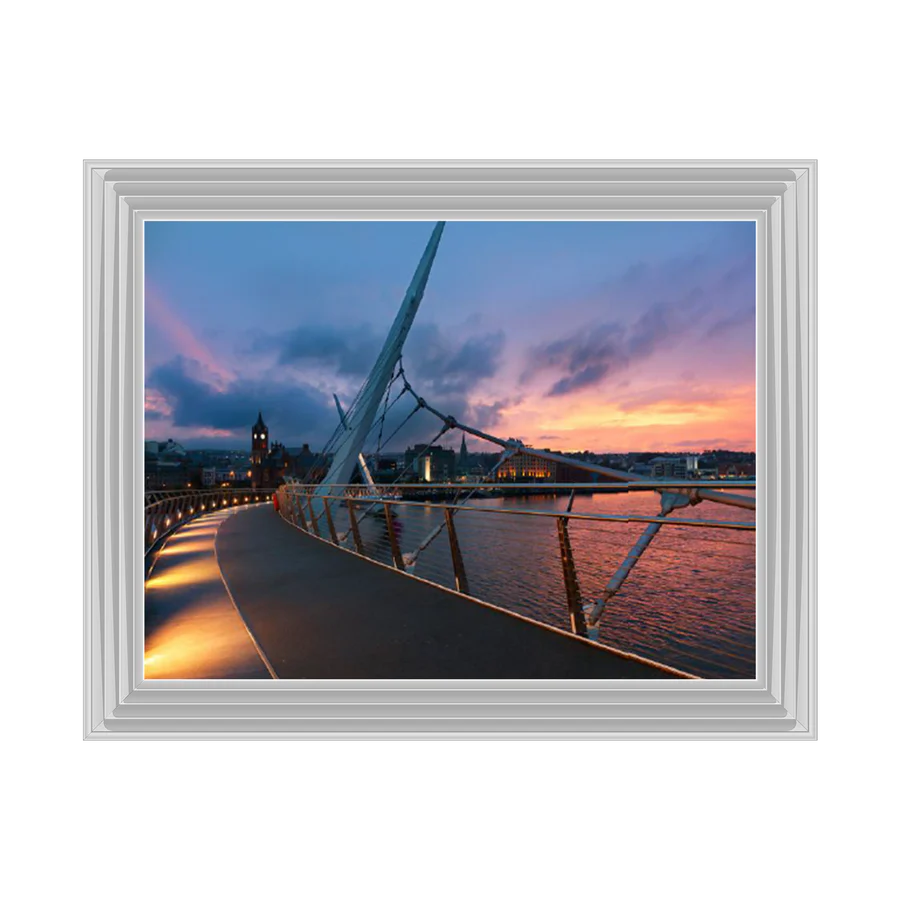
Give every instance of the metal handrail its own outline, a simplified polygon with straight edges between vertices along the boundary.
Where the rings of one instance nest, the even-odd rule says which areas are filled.
[[[597,638],[597,620],[662,526],[721,529],[735,531],[755,531],[755,521],[684,518],[670,515],[676,508],[699,503],[696,480],[653,481],[608,485],[542,484],[538,483],[478,484],[476,490],[488,489],[488,493],[517,493],[523,487],[539,491],[549,489],[571,492],[567,510],[528,510],[419,499],[403,499],[404,492],[441,491],[467,492],[472,490],[472,484],[437,484],[385,485],[385,493],[370,485],[321,485],[292,482],[278,488],[278,512],[288,522],[312,535],[369,559],[374,559],[374,548],[367,548],[360,532],[359,523],[371,510],[382,509],[386,521],[390,558],[395,568],[408,572],[415,567],[419,555],[442,533],[446,533],[457,592],[469,594],[469,578],[454,522],[459,515],[492,514],[556,520],[561,570],[572,631],[580,635]],[[647,526],[600,596],[589,601],[583,600],[568,530],[570,519],[589,523],[642,524]],[[605,489],[609,487],[619,490],[659,491],[664,501],[675,496],[679,502],[665,506],[659,515],[572,512],[572,502],[578,488]],[[418,510],[425,508],[443,511],[442,520],[412,553],[402,554],[394,527],[395,510],[405,507]],[[337,531],[332,507],[336,502],[346,507],[350,525],[341,533]],[[754,489],[755,482],[738,482],[727,486]]]
[[[145,493],[145,527],[144,536],[145,558],[153,554],[170,534],[187,522],[213,511],[264,502],[269,502],[275,492],[274,488],[259,489],[247,488],[192,488],[183,490],[149,491]],[[166,495],[156,499],[161,494]]]
[[[375,483],[375,487],[390,490],[414,491],[451,490],[457,491],[480,490],[493,490],[506,491],[524,489],[539,491],[549,489],[564,491],[575,489],[608,490],[619,492],[650,491],[665,489],[693,489],[697,488],[731,490],[738,489],[755,490],[757,486],[756,480],[744,479],[727,480],[697,479],[678,480],[652,480],[629,482],[541,482],[537,481],[521,482],[512,481],[468,482],[395,482]],[[332,490],[359,489],[371,489],[370,485],[356,482],[347,484],[332,484],[327,487]],[[312,490],[318,489],[320,485],[298,481],[286,485],[290,487],[300,487]]]

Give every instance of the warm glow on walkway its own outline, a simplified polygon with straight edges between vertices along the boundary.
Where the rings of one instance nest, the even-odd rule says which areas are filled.
[[[214,513],[186,525],[170,537],[160,552],[145,586],[145,647],[144,672],[147,679],[246,678],[270,677],[243,621],[233,605],[221,576],[215,553],[215,538],[222,521],[235,512],[228,510]]]

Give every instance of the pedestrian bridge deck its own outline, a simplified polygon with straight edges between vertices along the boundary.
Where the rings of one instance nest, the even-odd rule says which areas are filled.
[[[280,518],[270,504],[241,510],[220,523],[213,554],[236,607],[267,666],[278,678],[303,679],[551,679],[670,678],[676,673],[646,661],[592,644],[361,558],[302,532]]]

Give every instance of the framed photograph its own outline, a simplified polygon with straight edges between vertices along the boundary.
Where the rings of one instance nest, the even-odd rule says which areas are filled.
[[[85,162],[85,736],[90,739],[390,737],[815,738],[816,450],[815,239],[816,163],[809,161],[478,162],[92,161]]]

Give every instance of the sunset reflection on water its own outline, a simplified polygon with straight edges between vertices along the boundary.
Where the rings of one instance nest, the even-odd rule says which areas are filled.
[[[603,614],[598,640],[706,678],[754,678],[755,670],[756,576],[755,532],[664,525]],[[570,630],[555,518],[461,512],[456,515],[456,525],[472,595],[551,625]],[[642,523],[599,522],[573,519],[568,524],[582,598],[588,602],[597,598],[646,526]],[[659,496],[653,492],[577,494],[572,512],[657,516],[660,510]],[[402,525],[398,533],[403,552],[409,552],[442,519],[444,510],[418,505],[396,508]],[[447,539],[442,535],[420,555],[414,574],[452,588],[455,583]],[[754,523],[755,512],[707,502],[671,514],[671,521],[681,518]],[[569,497],[510,497],[474,500],[471,505],[490,508],[565,511]],[[363,523],[364,534],[381,562],[392,564],[383,524],[367,519]]]

